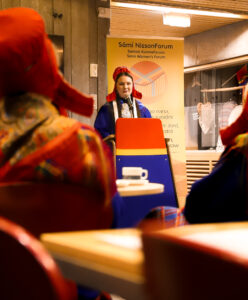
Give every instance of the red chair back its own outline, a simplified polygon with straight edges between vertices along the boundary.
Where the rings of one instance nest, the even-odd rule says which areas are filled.
[[[10,221],[4,218],[0,217],[0,299],[17,300],[15,299],[26,300],[30,299],[41,300],[69,300],[76,299],[69,288],[53,259],[38,240],[28,232],[21,227]]]

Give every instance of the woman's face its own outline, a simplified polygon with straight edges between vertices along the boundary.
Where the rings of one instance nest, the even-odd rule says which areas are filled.
[[[129,76],[123,75],[119,77],[116,84],[116,88],[118,93],[121,98],[125,99],[129,97],[131,97],[130,96],[132,92],[133,86],[133,82],[132,80]]]

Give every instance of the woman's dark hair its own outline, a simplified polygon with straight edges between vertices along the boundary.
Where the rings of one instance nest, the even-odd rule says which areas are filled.
[[[119,73],[116,78],[115,82],[117,82],[120,77],[123,76],[127,76],[131,78],[133,82],[133,78],[130,73],[124,72],[120,73]]]

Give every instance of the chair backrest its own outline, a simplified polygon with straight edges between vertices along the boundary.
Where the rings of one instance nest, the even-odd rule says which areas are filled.
[[[105,206],[102,201],[102,195],[100,195],[92,188],[86,188],[76,184],[19,182],[20,183],[0,183],[0,216],[7,218],[20,225],[37,237],[42,233],[47,232],[82,230],[109,228],[112,223],[112,209],[111,204]]]
[[[140,217],[144,217],[153,207],[166,205],[169,206],[178,207],[177,195],[176,192],[168,148],[164,137],[161,119],[145,118],[119,118],[116,122],[116,168],[117,178],[122,178],[122,167],[129,166],[141,167],[147,169],[149,173],[148,178],[150,182],[160,183],[164,184],[164,193],[158,195],[154,195],[147,201],[147,205],[143,202],[140,206]],[[139,210],[138,205],[132,209]]]
[[[248,293],[247,277],[248,279],[248,260],[246,255],[233,254],[228,247],[219,249],[212,247],[208,243],[204,244],[189,240],[183,238],[183,232],[193,225],[189,225],[178,228],[168,229],[157,231],[151,231],[143,233],[142,237],[145,260],[145,270],[147,286],[148,299],[173,300],[202,300],[241,299]],[[216,224],[209,224],[210,227],[214,228]],[[199,232],[205,229],[199,227]]]
[[[38,300],[68,300],[75,299],[73,295],[70,294],[70,289],[59,270],[55,262],[39,241],[27,231],[18,225],[4,218],[0,217],[0,299],[7,300],[14,300],[18,299],[23,300],[33,299]]]

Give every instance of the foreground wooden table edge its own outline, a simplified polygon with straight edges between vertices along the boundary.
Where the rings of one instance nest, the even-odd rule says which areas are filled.
[[[59,233],[43,234],[40,239],[44,245],[51,254],[65,277],[74,281],[78,284],[90,288],[98,290],[103,290],[110,293],[118,295],[126,299],[135,300],[139,299],[141,300],[146,299],[145,284],[145,278],[143,274],[143,254],[142,250],[132,250],[109,244],[99,241],[94,234],[104,233],[118,235],[119,232],[122,235],[134,235],[140,238],[140,232],[136,229],[117,229],[115,230],[106,230]],[[70,245],[72,240],[76,241],[74,245]]]

